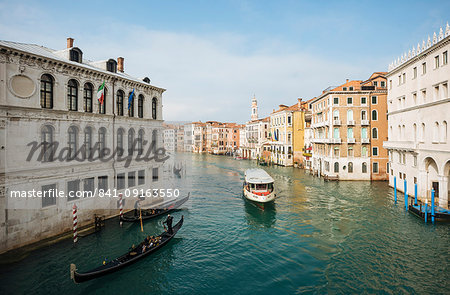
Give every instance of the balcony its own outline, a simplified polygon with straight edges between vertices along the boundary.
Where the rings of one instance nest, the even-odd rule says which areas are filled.
[[[356,142],[355,139],[356,138],[348,138],[347,140],[347,144],[348,143],[354,144]]]
[[[341,138],[331,138],[329,142],[333,144],[341,144]]]
[[[369,120],[361,120],[361,125],[369,125]]]
[[[341,125],[341,121],[339,120],[333,120],[333,125]]]
[[[368,138],[362,138],[361,141],[361,143],[366,144],[370,143],[370,139]]]
[[[365,91],[370,90],[375,90],[375,86],[371,85],[366,85],[368,86],[361,86],[361,90],[364,90],[362,91],[367,90]]]
[[[401,150],[406,151],[414,151],[418,148],[418,144],[413,141],[384,141],[383,143],[383,147],[387,149]]]
[[[353,120],[348,120],[347,123],[347,125],[355,125],[355,121]]]

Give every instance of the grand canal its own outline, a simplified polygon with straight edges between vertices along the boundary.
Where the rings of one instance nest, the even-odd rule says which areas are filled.
[[[393,190],[384,182],[325,182],[298,169],[279,167],[264,168],[275,178],[280,197],[273,206],[263,211],[241,198],[243,173],[247,167],[257,166],[255,162],[234,160],[227,157],[206,155],[184,154],[183,158],[193,187],[189,209],[174,213],[176,222],[183,213],[186,223],[171,243],[153,255],[119,272],[88,282],[76,285],[69,279],[69,263],[76,263],[81,272],[101,263],[105,257],[114,258],[143,238],[139,225],[127,224],[120,229],[117,219],[109,220],[102,232],[81,239],[75,247],[67,240],[33,252],[20,262],[0,266],[0,294],[50,294],[82,294],[86,293],[107,294],[239,294],[350,293],[433,294],[447,293],[449,289],[450,229],[448,225],[427,225],[404,210],[401,194],[397,206],[393,201]],[[154,234],[161,232],[163,217],[144,223],[145,231]]]

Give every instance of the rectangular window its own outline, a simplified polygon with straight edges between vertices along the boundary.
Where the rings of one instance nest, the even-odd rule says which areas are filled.
[[[158,168],[153,168],[152,171],[152,178],[153,182],[159,181],[158,180]]]
[[[392,80],[390,80],[389,83],[389,85],[390,83],[389,88],[392,89]]]
[[[385,81],[381,81],[380,83],[381,85],[380,86],[384,88],[385,86],[386,88],[386,83],[385,85],[386,82]]]
[[[424,103],[426,100],[426,90],[422,90],[421,93],[422,91],[422,99]]]
[[[92,178],[87,178],[83,180],[83,190],[92,193],[94,192],[94,177],[90,177]]]
[[[373,81],[373,84],[376,88],[378,86],[378,82],[377,81]]]
[[[417,78],[417,67],[414,67],[413,70],[413,79]]]
[[[99,176],[98,179],[98,189],[101,190],[106,191],[108,188],[108,176]]]
[[[403,73],[402,75],[403,81],[402,79],[402,83],[405,83],[406,81],[406,73]]]
[[[339,98],[338,97],[334,97],[334,104],[337,105],[339,104]]]
[[[117,189],[120,190],[125,188],[125,173],[121,173],[117,174]]]
[[[142,185],[145,184],[145,170],[139,170],[138,173],[138,185]]]
[[[378,164],[379,163],[375,162],[373,164],[373,173],[379,173]]]
[[[372,156],[378,156],[378,147],[373,147],[372,150]]]
[[[128,172],[128,187],[134,187],[136,184],[135,177],[136,179],[136,172],[134,171],[130,172]]]
[[[353,157],[354,153],[353,152],[353,147],[349,147],[348,150],[348,157]]]
[[[291,125],[291,116],[289,116],[288,115],[287,120],[288,125]]]
[[[80,180],[72,180],[74,181],[69,181],[67,184],[68,201],[70,201],[78,198],[76,194],[77,194],[78,191],[80,191]]]
[[[353,91],[355,89],[352,87],[353,86],[349,87],[349,91]]]
[[[413,158],[414,162],[412,163],[414,163],[414,167],[418,166],[417,165],[417,156],[413,156],[415,157]]]
[[[42,192],[42,208],[54,205],[56,205],[56,184],[49,184],[51,185],[46,185],[42,186],[41,190]]]
[[[399,75],[398,78],[398,85],[401,85],[401,75]]]
[[[443,53],[443,65],[446,65],[448,62],[448,52],[446,51],[444,52]]]
[[[348,105],[352,105],[352,97],[348,97],[347,99],[347,103]]]
[[[372,105],[376,105],[377,103],[377,96],[372,96],[371,101],[372,101]]]
[[[412,95],[413,99],[413,103],[416,104],[417,104],[417,93],[413,93]]]
[[[334,155],[335,157],[339,157],[339,153],[340,155],[339,151],[339,147],[334,147]]]
[[[361,105],[366,105],[367,103],[367,98],[365,97],[361,97]]]
[[[434,60],[435,62],[435,69],[439,68],[439,56],[435,56]]]
[[[343,87],[343,91],[347,91],[347,87]]]
[[[425,62],[423,63],[422,64],[422,75],[426,74],[426,62]]]

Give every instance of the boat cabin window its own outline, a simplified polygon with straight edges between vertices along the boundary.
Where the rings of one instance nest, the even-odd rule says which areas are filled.
[[[273,183],[269,183],[268,186],[268,191],[271,192],[273,191]]]
[[[267,190],[267,184],[256,184],[256,190]]]
[[[253,191],[255,188],[255,184],[251,183],[250,186],[250,187]]]

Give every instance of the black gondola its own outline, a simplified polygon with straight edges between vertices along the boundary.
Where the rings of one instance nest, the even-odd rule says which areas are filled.
[[[176,234],[183,224],[184,216],[182,216],[180,220],[173,228],[173,234],[169,234],[165,232],[158,236],[160,238],[159,243],[151,247],[147,251],[142,252],[142,248],[145,243],[145,240],[137,246],[134,250],[130,251],[123,255],[105,264],[86,272],[82,273],[77,272],[76,264],[71,264],[70,267],[71,278],[73,279],[75,283],[79,283],[87,281],[116,271],[127,266],[148,255],[154,252],[168,243]]]
[[[185,197],[174,201],[175,202],[168,203],[166,208],[164,209],[143,209],[142,212],[142,220],[145,220],[157,217],[163,215],[179,208],[189,199],[190,193]],[[122,221],[127,222],[140,222],[140,216],[134,216],[134,210],[132,210],[120,217],[121,222]]]

